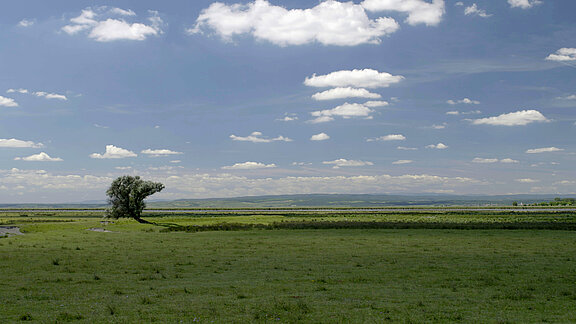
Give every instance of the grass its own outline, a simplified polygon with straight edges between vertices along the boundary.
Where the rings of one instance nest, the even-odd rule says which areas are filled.
[[[163,227],[139,224],[126,220],[103,226],[98,218],[80,217],[62,222],[25,222],[20,225],[26,235],[0,239],[0,312],[4,322],[29,321],[43,323],[85,322],[120,323],[154,322],[171,323],[183,322],[228,323],[264,322],[381,323],[467,322],[504,323],[576,322],[576,315],[573,311],[576,300],[576,236],[574,231],[521,230],[353,229],[285,229],[271,230],[187,232],[162,232]],[[250,224],[326,219],[342,221],[355,215],[315,215],[306,216],[266,215],[234,215],[202,217],[171,216],[150,218],[157,222],[204,225],[231,222]],[[490,219],[496,222],[503,218],[509,222],[525,215],[478,215],[439,215],[453,220]],[[571,220],[570,215],[525,216],[532,221]],[[357,219],[395,220],[398,215],[359,215]],[[113,233],[85,231],[92,227],[105,227]],[[430,215],[403,215],[417,221]]]

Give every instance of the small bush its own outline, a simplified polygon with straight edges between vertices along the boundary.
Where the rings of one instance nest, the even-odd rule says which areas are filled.
[[[21,315],[19,318],[20,321],[31,321],[33,319],[31,315],[28,313]]]

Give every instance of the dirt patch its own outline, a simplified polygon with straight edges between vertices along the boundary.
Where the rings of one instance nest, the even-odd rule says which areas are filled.
[[[13,226],[0,226],[0,237],[6,236],[17,235],[22,235],[25,234],[21,232],[19,227]]]
[[[102,228],[91,228],[86,230],[89,230],[87,231],[102,232],[111,233],[113,232]]]

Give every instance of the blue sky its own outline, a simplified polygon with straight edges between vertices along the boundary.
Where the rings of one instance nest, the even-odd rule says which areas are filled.
[[[153,197],[164,199],[225,197],[271,194],[331,193],[392,193],[504,194],[533,193],[575,195],[576,184],[576,2],[543,0],[452,1],[448,0],[280,1],[109,1],[23,1],[3,1],[0,20],[0,203],[23,202],[71,202],[104,199],[106,189],[115,177],[129,174],[164,183],[167,189]]]

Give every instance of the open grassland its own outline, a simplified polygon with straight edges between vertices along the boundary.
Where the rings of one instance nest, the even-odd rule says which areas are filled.
[[[576,322],[576,232],[564,230],[340,229],[291,229],[235,231],[167,232],[173,226],[232,224],[267,224],[297,222],[369,222],[456,223],[574,223],[576,217],[568,213],[467,213],[408,214],[334,213],[270,213],[253,214],[246,213],[190,215],[149,214],[147,219],[163,225],[143,225],[126,219],[103,225],[100,216],[85,213],[41,215],[16,213],[0,215],[0,225],[19,226],[25,235],[0,238],[0,314],[2,322],[34,321],[44,323],[82,322],[91,323],[189,322],[218,323],[276,322],[371,323],[391,322],[418,323],[428,322],[505,323]],[[96,226],[113,232],[87,231]]]

